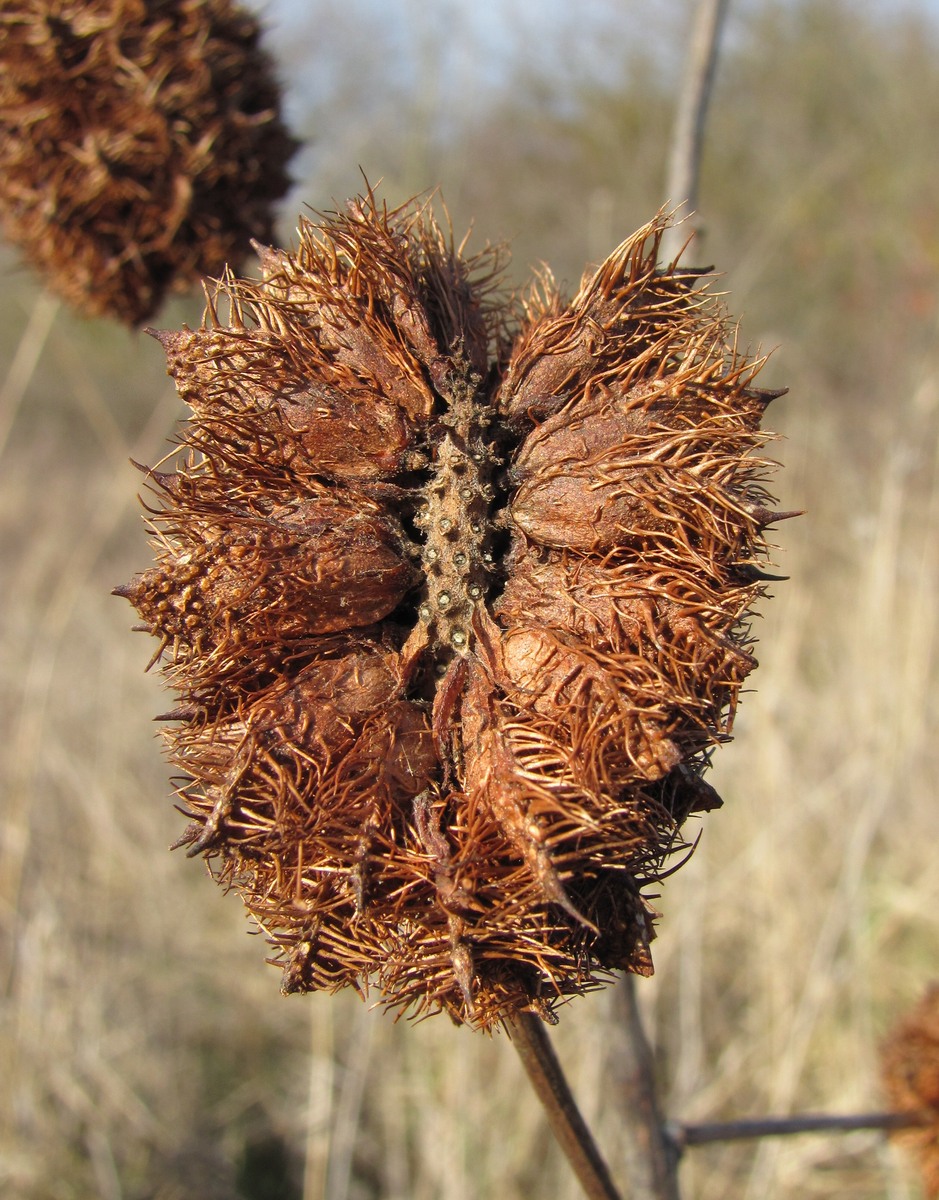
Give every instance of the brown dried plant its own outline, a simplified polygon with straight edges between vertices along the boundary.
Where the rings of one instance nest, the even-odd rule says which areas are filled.
[[[279,116],[279,92],[269,61],[259,46],[256,18],[225,0],[8,0],[0,13],[0,217],[6,234],[55,291],[88,315],[109,315],[134,326],[153,314],[169,289],[185,287],[248,253],[250,239],[271,237],[273,204],[290,186],[285,166],[296,148]]]
[[[285,992],[376,986],[389,1006],[421,1013],[442,1009],[481,1028],[526,1009],[548,1017],[559,1000],[597,985],[614,969],[650,974],[654,890],[671,856],[689,851],[680,829],[688,816],[721,804],[702,776],[711,747],[729,738],[738,691],[754,665],[747,615],[764,590],[762,530],[778,517],[765,490],[760,420],[772,393],[753,387],[762,362],[742,354],[700,272],[656,268],[663,214],[622,244],[566,303],[546,275],[522,304],[499,294],[499,254],[466,257],[422,203],[387,212],[370,194],[318,224],[303,220],[295,253],[260,248],[261,281],[222,279],[199,329],[156,333],[191,416],[173,472],[147,472],[160,497],[152,515],[157,564],[117,591],[135,605],[179,700],[166,737],[190,824],[179,843],[207,857],[220,884],[236,889],[277,950]]]
[[[899,1112],[921,1113],[929,1119],[920,1126],[895,1132],[892,1136],[897,1143],[910,1151],[918,1161],[923,1181],[925,1195],[931,1200],[939,1199],[939,984],[933,984],[922,999],[896,1026],[885,1041],[882,1052],[882,1070],[885,1088],[893,1107]]]

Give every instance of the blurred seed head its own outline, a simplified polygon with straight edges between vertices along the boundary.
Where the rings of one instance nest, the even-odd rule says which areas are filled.
[[[179,843],[207,856],[220,883],[237,891],[274,945],[287,991],[375,986],[390,1006],[486,1026],[522,1008],[550,1016],[558,1001],[598,985],[615,969],[650,974],[655,891],[671,859],[690,850],[681,828],[689,815],[722,803],[702,777],[712,747],[729,739],[739,689],[754,665],[747,617],[763,590],[764,527],[773,521],[759,421],[772,394],[753,386],[761,364],[740,352],[718,304],[696,274],[656,268],[663,215],[621,245],[568,302],[544,279],[523,303],[500,293],[498,252],[466,258],[423,203],[387,211],[370,194],[318,223],[302,221],[296,252],[260,248],[261,281],[223,280],[199,329],[159,333],[178,390],[193,412],[170,470],[149,472],[156,564],[118,591],[135,605],[178,698],[165,735],[190,825]]]
[[[881,1065],[885,1089],[893,1108],[899,1111],[918,1111],[933,1114],[931,1121],[923,1126],[894,1132],[891,1136],[897,1143],[910,1151],[917,1161],[921,1172],[925,1195],[931,1200],[939,1198],[939,984],[933,984],[917,1005],[900,1020],[888,1036],[882,1048]]]
[[[153,314],[170,289],[185,289],[203,274],[218,275],[228,261],[241,261],[252,238],[270,239],[273,204],[290,186],[285,168],[296,146],[281,122],[279,91],[253,16],[225,0],[9,0],[0,14],[0,216],[6,236],[43,275],[47,285],[87,315],[107,315],[134,326]]]

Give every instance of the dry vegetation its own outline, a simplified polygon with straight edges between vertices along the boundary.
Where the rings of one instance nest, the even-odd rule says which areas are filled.
[[[933,163],[939,101],[939,31],[824,3],[739,7],[714,107],[701,199],[708,217],[707,253],[724,269],[747,340],[782,345],[765,378],[794,392],[776,404],[784,507],[806,507],[809,516],[781,528],[778,561],[788,575],[761,623],[761,666],[740,711],[735,744],[717,756],[714,779],[728,803],[708,820],[695,858],[665,886],[655,979],[639,987],[661,1062],[665,1110],[689,1120],[810,1109],[849,1111],[877,1104],[879,1038],[937,970],[939,903],[935,651],[939,586],[939,184]],[[16,269],[0,303],[0,551],[3,567],[0,775],[5,813],[1,865],[0,1192],[18,1200],[315,1200],[468,1200],[577,1197],[504,1041],[453,1028],[443,1019],[398,1025],[349,996],[282,998],[234,898],[222,896],[189,861],[164,849],[180,830],[149,719],[161,704],[155,679],[140,674],[150,649],[128,633],[128,609],[107,593],[147,561],[129,458],[155,461],[179,411],[157,346],[104,325],[73,321]],[[474,212],[480,235],[515,235],[519,277],[537,255],[570,279],[658,205],[669,110],[670,65],[611,50],[655,41],[631,8],[609,8],[606,33],[553,86],[533,70],[484,108],[444,107],[448,74],[412,96],[399,76],[386,81],[415,115],[408,144],[360,138],[380,117],[337,92],[328,150],[312,150],[302,199],[320,207],[360,187],[356,162],[394,199],[441,179],[458,227]],[[913,1199],[918,1194],[907,1167],[875,1133],[693,1149],[681,1171],[688,1200]],[[556,1037],[576,1090],[618,1172],[617,1104],[607,1077],[609,992],[569,1004]],[[310,42],[312,58],[362,51],[338,19]],[[196,305],[162,314],[165,327],[196,318]],[[673,34],[678,4],[661,4],[665,36]],[[384,77],[376,51],[370,88],[380,93]],[[422,54],[432,60],[432,24]]]

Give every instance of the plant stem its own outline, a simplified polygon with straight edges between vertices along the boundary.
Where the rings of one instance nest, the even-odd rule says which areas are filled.
[[[564,1152],[589,1200],[621,1200],[605,1162],[575,1101],[541,1020],[535,1015],[522,1012],[504,1020],[506,1029],[545,1111],[554,1136]]]
[[[843,1132],[864,1129],[894,1130],[922,1126],[935,1121],[935,1115],[925,1111],[914,1110],[903,1112],[880,1112],[844,1115],[812,1114],[788,1117],[770,1117],[758,1119],[696,1124],[667,1123],[666,1135],[679,1154],[687,1147],[713,1142],[826,1131]]]
[[[699,0],[698,8],[683,73],[684,83],[679,99],[671,141],[666,190],[666,195],[670,203],[676,205],[675,215],[677,220],[690,216],[696,209],[701,156],[707,110],[715,75],[720,34],[729,0]],[[699,232],[697,222],[693,220],[681,226],[672,226],[661,240],[661,259],[666,263],[676,258],[685,241]]]
[[[638,1200],[679,1200],[677,1169],[679,1155],[672,1140],[666,1136],[657,1096],[653,1055],[643,1027],[637,1001],[635,976],[627,973],[616,985],[613,996],[614,1014],[611,1034],[609,1068],[611,1084],[622,1119],[623,1150],[632,1195]]]

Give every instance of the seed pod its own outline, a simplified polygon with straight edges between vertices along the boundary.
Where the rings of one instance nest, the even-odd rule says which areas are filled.
[[[0,16],[0,214],[6,235],[44,276],[49,286],[87,315],[107,315],[135,326],[156,311],[169,288],[184,289],[204,274],[216,274],[248,252],[250,238],[270,238],[273,203],[288,191],[286,166],[296,147],[279,118],[279,92],[269,61],[259,46],[256,18],[227,0],[25,0],[12,0]]]
[[[747,430],[734,402],[741,389],[733,380],[711,387],[702,401],[694,379],[701,366],[694,362],[680,373],[624,391],[606,391],[572,401],[523,440],[512,476],[518,485],[510,509],[512,520],[535,542],[594,555],[629,548],[664,557],[685,556],[689,532],[712,541],[722,538],[744,543],[721,548],[725,557],[746,557],[746,536],[757,533],[756,523],[741,520],[746,502],[747,451],[759,442],[759,436]],[[708,470],[708,489],[702,493],[700,470]]]
[[[182,398],[190,405],[200,425],[199,442],[189,441],[210,453],[219,470],[257,476],[259,464],[278,464],[302,477],[329,475],[348,479],[390,477],[407,467],[411,432],[401,408],[380,399],[344,371],[334,380],[316,381],[297,377],[283,348],[245,332],[215,330],[153,331],[166,350],[169,371]]]
[[[276,505],[261,497],[253,507],[245,493],[231,509],[224,504],[232,499],[211,480],[196,477],[185,507],[180,505],[163,536],[171,529],[175,541],[161,544],[157,564],[120,591],[133,603],[149,631],[173,648],[174,661],[192,684],[201,676],[219,678],[259,658],[267,670],[274,665],[285,642],[366,626],[389,615],[419,576],[403,555],[401,531],[365,498],[331,493]],[[354,592],[348,589],[349,578],[357,580]]]
[[[567,305],[552,289],[522,307],[492,291],[497,254],[464,259],[424,205],[388,211],[368,195],[317,224],[303,221],[295,254],[261,247],[261,281],[222,280],[200,330],[158,334],[179,391],[192,410],[174,473],[150,472],[158,563],[122,589],[158,641],[177,700],[166,738],[191,823],[180,843],[208,857],[220,882],[237,890],[276,948],[287,991],[375,985],[392,1008],[439,1011],[484,1028],[522,1008],[549,1016],[560,1001],[598,985],[613,968],[650,974],[655,913],[649,901],[673,855],[690,849],[680,830],[689,814],[717,808],[721,799],[702,778],[711,748],[729,738],[739,689],[753,666],[747,616],[762,593],[763,527],[778,518],[765,491],[759,420],[769,397],[752,386],[762,363],[742,357],[701,280],[655,267],[663,216],[622,245]]]

